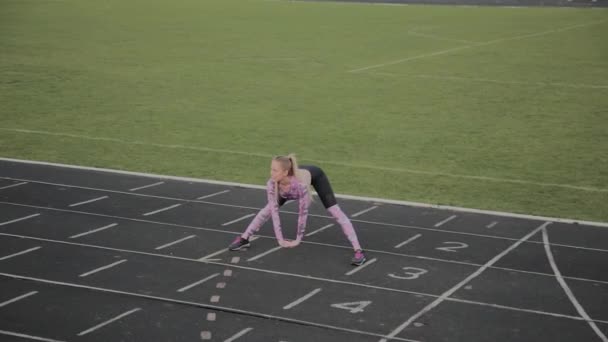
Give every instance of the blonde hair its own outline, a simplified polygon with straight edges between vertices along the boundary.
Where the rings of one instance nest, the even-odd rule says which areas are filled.
[[[296,156],[294,153],[290,153],[285,156],[276,156],[271,160],[279,162],[282,166],[284,170],[288,170],[288,176],[293,176],[298,178],[298,164]],[[308,197],[311,203],[313,199],[311,190],[310,185],[306,185],[308,186]],[[275,192],[277,195],[277,200],[279,195],[278,184],[279,183],[275,182]]]

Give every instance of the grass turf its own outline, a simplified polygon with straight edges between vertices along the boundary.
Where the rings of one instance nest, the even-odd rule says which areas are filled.
[[[250,0],[116,1],[34,1],[0,0],[0,156],[264,184],[271,155],[295,151],[304,161],[317,163],[329,173],[335,192],[551,216],[608,221],[608,43],[604,33],[608,27],[608,11],[587,9],[424,6],[384,6],[357,4]]]

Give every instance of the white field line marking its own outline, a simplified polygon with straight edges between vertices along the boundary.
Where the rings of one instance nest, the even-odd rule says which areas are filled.
[[[429,38],[435,40],[448,41],[452,42],[456,42],[468,44],[476,44],[477,42],[466,40],[456,39],[443,37],[431,34],[426,34],[418,32],[413,30],[409,30],[407,33],[408,35],[421,37],[425,38]]]
[[[172,242],[156,247],[155,250],[160,250],[174,245],[182,242],[196,237],[196,235],[190,235]]]
[[[94,233],[104,230],[114,227],[118,225],[117,223],[113,223],[108,225],[95,229],[82,233],[74,235],[69,237],[71,239],[73,239],[88,235]]]
[[[323,289],[320,288],[318,288],[303,296],[289,304],[284,306],[283,309],[284,310],[288,310],[300,304],[309,299],[315,295]]]
[[[220,275],[219,273],[215,273],[203,279],[188,285],[177,290],[177,292],[184,292],[190,289],[191,288],[201,284],[210,280]]]
[[[303,279],[319,280],[319,281],[344,285],[348,285],[391,292],[412,294],[435,298],[439,297],[438,295],[384,287],[339,280],[290,273],[228,264],[217,262],[202,261],[181,257],[128,250],[92,245],[60,241],[24,236],[10,234],[0,233],[0,236],[10,236],[69,245],[94,248],[99,249],[143,255],[193,262],[201,262],[223,266],[232,266],[237,268],[256,272],[293,277]],[[551,277],[555,277],[555,274],[547,274],[536,272],[531,272],[505,268],[495,267],[497,269],[535,274]],[[579,280],[598,283],[608,283],[600,281],[580,278],[568,277],[564,277],[568,279]],[[570,316],[564,316],[554,313],[539,311],[534,311],[535,313],[553,316],[557,315],[567,318]],[[485,306],[495,306],[493,304],[471,301],[467,301],[467,303]],[[509,310],[529,312],[529,310],[504,306],[500,307]],[[30,279],[26,277],[1,273],[0,275]],[[453,301],[460,301],[462,300],[452,298]],[[603,321],[593,320],[597,322],[603,323]]]
[[[0,272],[0,276],[16,279],[35,281],[48,284],[58,285],[75,288],[87,289],[107,293],[120,294],[138,298],[150,299],[179,304],[233,313],[267,319],[278,320],[284,322],[294,323],[339,331],[352,333],[376,337],[383,337],[384,335],[375,333],[346,328],[308,321],[299,320],[291,318],[238,309],[182,300],[171,298],[154,296],[105,288],[95,287],[66,282],[62,282],[7,273]],[[416,340],[401,338],[394,338],[394,340],[412,342],[421,342]]]
[[[6,189],[19,186],[24,185],[29,183],[27,182],[22,182],[14,184],[13,184],[2,187],[0,187],[0,190]]]
[[[560,28],[522,35],[500,38],[484,42],[475,43],[438,51],[400,59],[384,63],[372,65],[360,68],[349,70],[350,73],[355,73],[363,71],[401,63],[425,58],[447,54],[456,51],[477,47],[490,45],[508,41],[518,40],[542,36],[588,26],[600,24],[606,22],[606,20],[599,21],[573,25]]]
[[[182,205],[181,203],[177,203],[179,204],[175,204],[168,207],[163,208],[150,212],[142,214],[144,216],[148,216],[156,214],[162,212],[178,207]]]
[[[365,74],[381,76],[394,77],[413,78],[432,79],[444,81],[476,82],[512,85],[534,86],[551,87],[560,87],[584,89],[608,89],[608,85],[602,85],[584,84],[560,82],[538,82],[514,81],[491,79],[459,76],[441,75],[415,74],[389,73],[390,72],[366,72]]]
[[[283,247],[279,246],[278,246],[264,252],[248,259],[247,258],[247,262],[249,262],[257,260],[280,249]]]
[[[585,319],[593,330],[603,342],[608,342],[608,339],[603,333],[591,319],[582,306],[578,301],[567,284],[563,278],[561,273],[559,269],[556,264],[554,257],[549,244],[548,233],[546,227],[543,227],[542,232],[543,242],[547,257],[556,276],[557,280],[572,303],[581,317]]]
[[[53,339],[35,336],[14,332],[2,330],[0,330],[0,335],[4,335],[18,337],[37,341],[50,342],[65,342],[63,341]]]
[[[94,202],[108,198],[108,196],[103,196],[101,197],[100,197],[85,201],[72,204],[69,205],[69,207],[74,207],[90,203]]]
[[[406,328],[417,319],[431,310],[452,295],[458,290],[465,285],[485,271],[489,267],[499,261],[503,257],[516,248],[525,241],[529,239],[552,222],[546,222],[535,229],[487,262],[487,263],[468,276],[463,280],[445,292],[444,293],[422,309],[413,315],[407,320],[391,332],[388,336],[390,338],[394,337]],[[379,342],[387,342],[387,338],[383,338]]]
[[[499,223],[496,221],[494,221],[492,222],[485,227],[489,229],[490,229],[497,225]]]
[[[360,271],[366,267],[376,262],[378,258],[374,258],[366,262],[362,265],[354,268],[350,271],[346,273],[344,274],[348,276],[349,276],[356,273]]]
[[[5,222],[0,223],[0,226],[6,225],[28,219],[39,216],[40,214],[41,213],[36,213],[38,214],[35,214],[20,218]]]
[[[400,243],[393,248],[399,248],[415,240],[421,236],[423,235],[421,234],[417,234],[412,237]]]
[[[166,182],[160,181],[162,182],[159,182],[143,186],[130,189],[128,190],[131,191],[135,191],[144,189],[160,185],[164,184]]]
[[[38,293],[38,291],[32,291],[30,292],[14,298],[1,303],[0,304],[0,308],[12,303],[16,302],[22,299],[29,297]]]
[[[79,275],[79,277],[86,277],[90,275],[110,268],[125,262],[128,260],[124,259],[119,261],[118,261],[105,266],[101,267]]]
[[[212,197],[225,193],[230,192],[230,190],[223,190],[225,191],[221,191],[214,193],[199,197],[197,200],[200,200]]]
[[[307,237],[314,235],[324,230],[333,226],[335,225],[333,224],[329,224],[327,225],[322,227],[305,235]]]
[[[77,336],[83,336],[109,324],[122,318],[141,310],[140,308],[136,308],[131,310],[117,316],[111,319],[93,327],[77,334]]]
[[[554,187],[593,192],[608,192],[608,188],[600,188],[589,186],[582,186],[566,184],[548,183],[525,180],[461,174],[409,169],[394,167],[387,167],[375,165],[358,164],[328,160],[312,159],[306,159],[314,163],[320,163],[344,167],[386,171],[395,172],[468,179],[492,182],[521,184],[548,187]],[[174,149],[196,150],[201,151],[243,155],[267,158],[273,158],[272,154],[253,153],[240,151],[231,151],[202,147],[175,145],[168,145],[140,142],[135,142],[111,138],[80,136],[71,134],[8,128],[0,127],[0,130],[16,132],[28,134],[37,134],[55,136],[62,136],[97,141],[109,141],[124,144],[132,144]],[[431,207],[452,208],[458,208],[458,210],[472,212],[478,212],[479,210],[446,206],[442,206],[430,205]],[[495,213],[499,215],[504,215],[520,217],[529,216],[525,215],[488,211],[481,212]],[[168,179],[197,180],[192,178],[165,176],[163,177]],[[208,180],[207,183],[231,185],[236,183],[214,181]],[[391,203],[395,202],[406,203],[406,201],[389,201],[380,199],[374,202],[382,202]],[[123,174],[140,175],[142,176],[147,174],[132,172],[122,171]],[[363,199],[366,197],[361,197],[344,195],[340,195],[341,198],[354,198]],[[46,163],[27,161],[30,163],[35,163],[43,165],[63,165],[61,164]],[[93,170],[107,170],[107,169],[84,167],[80,167],[80,169]],[[0,158],[0,160],[15,161],[24,162],[19,160],[4,158]],[[418,203],[418,206],[428,206],[430,204]],[[258,189],[265,188],[261,186],[250,186]],[[535,217],[535,219],[543,220],[546,218]],[[110,172],[118,172],[116,169]],[[6,176],[1,178],[9,179]],[[156,179],[160,176],[156,174]]]
[[[444,220],[435,224],[434,227],[439,227],[448,222],[456,218],[457,216],[458,215],[453,215]]]
[[[254,329],[252,328],[247,328],[243,330],[234,335],[228,339],[227,339],[223,342],[232,342],[236,340],[246,334],[252,330]]]
[[[2,257],[0,257],[0,261],[9,259],[13,257],[21,255],[37,250],[41,248],[39,245],[38,247],[34,247],[26,250],[9,255]]]
[[[371,207],[366,209],[351,215],[351,217],[356,217],[368,212],[369,212],[379,207],[377,206],[373,206]]]
[[[222,224],[222,226],[227,226],[234,223],[244,220],[250,217],[255,216],[255,214],[251,213],[253,214],[248,214],[244,216],[239,218]]]

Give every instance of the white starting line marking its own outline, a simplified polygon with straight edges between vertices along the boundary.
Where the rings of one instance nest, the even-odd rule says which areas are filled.
[[[130,189],[128,190],[131,191],[135,191],[144,189],[160,185],[164,184],[164,182],[162,181],[160,182],[159,182],[143,186]]]
[[[180,202],[179,204],[175,204],[168,207],[156,210],[151,212],[145,213],[144,212],[143,216],[147,216],[154,215],[154,214],[166,211],[180,206],[182,205]]]
[[[177,292],[184,292],[190,289],[191,288],[201,284],[216,277],[220,275],[219,273],[216,273],[203,279],[186,286],[177,290]]]
[[[321,288],[317,288],[309,293],[291,303],[283,307],[284,310],[288,310],[296,306],[309,299],[321,291]]]
[[[485,227],[489,229],[490,229],[497,225],[499,223],[496,221],[494,221],[492,222]]]
[[[255,256],[248,259],[247,260],[248,262],[257,260],[280,249],[282,248],[281,246],[277,246],[267,251]]]
[[[117,223],[112,223],[112,224],[102,227],[95,229],[82,233],[74,235],[69,237],[71,239],[73,239],[84,236],[101,231],[107,229],[111,228],[118,225]]]
[[[234,341],[239,338],[246,334],[252,330],[254,329],[252,328],[247,328],[243,330],[234,335],[228,339],[227,339],[223,342],[230,342]]]
[[[20,183],[12,184],[7,186],[1,187],[0,186],[0,190],[6,189],[19,186],[24,185],[29,183],[27,182],[22,182]]]
[[[72,204],[69,205],[69,207],[74,207],[90,203],[94,202],[108,198],[108,196],[102,196],[100,197],[85,201]]]
[[[28,335],[10,331],[0,330],[0,335],[5,335],[17,337],[24,338],[32,340],[47,342],[65,342],[63,341],[53,339],[40,337],[36,336]]]
[[[81,332],[76,335],[78,336],[83,336],[96,330],[111,323],[129,315],[142,309],[138,308],[135,308],[135,309],[128,311],[113,318],[100,324]]]
[[[41,248],[40,246],[32,248],[26,250],[9,255],[5,256],[0,258],[0,261],[12,258],[13,257],[25,254]]]
[[[103,270],[108,269],[117,265],[123,263],[127,261],[127,259],[123,259],[123,260],[118,261],[110,264],[93,270],[79,275],[79,277],[85,277],[95,273],[99,272]]]
[[[2,303],[0,303],[0,307],[6,306],[7,305],[18,301],[25,298],[29,297],[38,293],[38,291],[32,291],[28,293],[27,293],[9,300]]]
[[[222,226],[226,226],[232,224],[246,219],[250,217],[254,216],[256,215],[252,213],[239,218],[222,224]]]
[[[371,211],[379,207],[377,206],[373,206],[371,207],[366,209],[351,215],[351,217],[357,217],[363,214]]]
[[[374,258],[366,262],[362,265],[357,267],[346,273],[344,274],[348,276],[349,276],[360,271],[366,267],[376,262],[378,258]]]
[[[0,222],[0,226],[6,225],[17,222],[29,219],[35,217],[36,217],[40,215],[40,213],[36,213],[38,214],[35,214],[20,218],[5,222],[1,223]]]
[[[196,235],[192,235],[185,237],[169,243],[156,247],[155,250],[160,250],[174,245],[182,242],[196,237]]]
[[[212,197],[229,192],[231,191],[229,190],[223,190],[225,191],[221,191],[214,193],[208,195],[202,196],[196,199],[199,200],[204,199]]]
[[[423,234],[417,234],[412,237],[400,243],[393,248],[399,248],[415,240],[421,236]]]
[[[453,215],[444,220],[434,225],[434,227],[438,227],[452,220],[457,217],[457,215]]]
[[[306,237],[311,236],[320,232],[333,226],[335,225],[333,224],[329,224],[327,225],[322,227],[305,235]]]

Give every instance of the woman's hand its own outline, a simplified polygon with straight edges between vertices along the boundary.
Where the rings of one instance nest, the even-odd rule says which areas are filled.
[[[280,240],[279,243],[280,246],[284,248],[292,248],[298,246],[300,242],[299,240],[291,241],[284,240]]]

